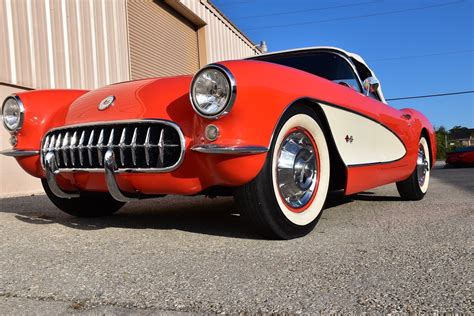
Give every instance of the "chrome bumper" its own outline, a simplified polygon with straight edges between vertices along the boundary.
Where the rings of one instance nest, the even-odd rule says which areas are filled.
[[[104,158],[104,166],[108,191],[115,200],[122,202],[127,202],[142,197],[138,194],[133,195],[122,192],[116,180],[116,175],[117,165],[114,153],[112,149],[106,151]],[[45,166],[47,183],[53,193],[60,198],[76,198],[80,196],[80,192],[64,192],[58,185],[56,179],[56,174],[60,173],[56,162],[54,153],[50,152],[45,155]]]

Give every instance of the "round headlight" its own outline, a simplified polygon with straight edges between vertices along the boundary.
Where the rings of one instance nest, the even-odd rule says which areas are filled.
[[[16,97],[9,97],[4,101],[2,109],[3,123],[6,129],[7,129],[11,132],[16,132],[20,130],[22,126],[23,122],[24,109],[22,104],[20,100]]]
[[[236,90],[235,82],[234,78],[228,69],[221,65],[212,65],[203,69],[195,75],[192,82],[190,94],[192,103],[194,108],[198,114],[206,118],[218,118],[228,113],[234,102]]]

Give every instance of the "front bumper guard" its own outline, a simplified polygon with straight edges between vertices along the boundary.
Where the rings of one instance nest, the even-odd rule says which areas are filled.
[[[105,154],[104,159],[104,163],[107,187],[109,192],[114,199],[121,202],[126,202],[140,198],[139,193],[134,196],[127,193],[122,192],[116,180],[116,176],[115,172],[117,168],[117,164],[113,150],[109,149]],[[45,161],[46,177],[48,185],[53,193],[58,197],[63,198],[68,198],[68,199],[80,197],[80,192],[67,192],[62,190],[59,186],[56,180],[56,176],[59,172],[54,153],[50,152],[45,155]]]
[[[115,200],[122,202],[126,202],[140,198],[139,194],[132,196],[128,194],[121,191],[116,180],[115,172],[117,167],[114,151],[110,149],[106,151],[104,158],[105,173],[106,177],[106,182],[109,192]]]
[[[80,192],[66,192],[61,189],[57,183],[56,179],[56,175],[59,171],[54,153],[50,152],[45,155],[45,159],[46,179],[49,187],[53,194],[60,198],[66,198],[70,199],[72,198],[76,198],[80,196]]]

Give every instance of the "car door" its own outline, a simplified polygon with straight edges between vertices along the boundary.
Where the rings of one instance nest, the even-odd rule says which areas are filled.
[[[364,87],[364,93],[366,97],[375,100],[377,105],[374,109],[377,113],[377,121],[385,128],[383,132],[380,132],[375,135],[375,149],[380,161],[378,165],[379,173],[378,177],[381,184],[388,183],[405,179],[412,172],[413,158],[413,143],[415,138],[413,124],[413,119],[411,115],[408,111],[400,110],[394,108],[387,104],[384,97],[379,83],[377,91],[371,92]],[[374,73],[365,65],[356,60],[352,60],[362,81],[370,77],[375,78]]]

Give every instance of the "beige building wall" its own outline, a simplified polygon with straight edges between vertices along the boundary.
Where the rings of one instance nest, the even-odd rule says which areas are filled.
[[[202,20],[206,24],[204,28],[206,40],[207,63],[212,63],[218,61],[233,59],[240,59],[260,54],[260,52],[250,40],[240,31],[215,7],[208,0],[173,0],[179,2],[190,10]]]
[[[77,88],[92,89],[112,83],[129,80],[130,76],[129,71],[128,41],[126,17],[126,0],[85,1],[79,0],[0,0],[0,81],[32,88]]]
[[[128,0],[127,6],[129,35],[130,59],[131,78],[136,79],[152,77],[161,77],[196,73],[199,68],[199,51],[197,27],[191,22],[166,3],[149,0]]]

